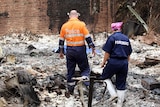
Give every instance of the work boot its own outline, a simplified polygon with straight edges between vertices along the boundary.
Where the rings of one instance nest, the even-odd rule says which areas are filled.
[[[74,93],[75,84],[74,86],[70,85],[68,85],[68,88],[67,86],[69,94],[73,95]]]
[[[103,81],[107,84],[107,88],[111,97],[107,100],[110,102],[111,102],[117,98],[118,97],[115,89],[110,79],[107,79]]]
[[[122,107],[123,105],[124,100],[125,96],[125,90],[117,90],[118,99],[117,106],[115,107]]]

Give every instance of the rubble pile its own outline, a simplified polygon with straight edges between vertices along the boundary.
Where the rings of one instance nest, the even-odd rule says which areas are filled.
[[[22,107],[82,107],[81,97],[78,93],[77,86],[75,89],[75,95],[68,95],[66,87],[66,77],[65,79],[66,71],[66,63],[65,59],[60,59],[59,55],[56,51],[58,47],[58,35],[36,35],[29,32],[22,34],[10,34],[0,37],[0,94],[0,107],[15,107],[13,106]],[[129,67],[129,71],[127,81],[127,93],[125,102],[124,107],[159,107],[160,93],[159,85],[160,81],[160,66],[159,62],[160,46],[153,46],[142,43],[135,39],[133,40],[131,39],[133,50]],[[93,99],[93,107],[101,107],[106,106],[104,107],[113,107],[106,102],[109,96],[107,90],[105,92],[105,87],[102,82],[98,82],[94,84]],[[88,48],[87,52],[91,69],[100,65],[103,57],[103,53],[102,48],[103,44],[107,38],[103,32],[102,34],[97,34],[95,41],[97,56],[93,57]],[[84,100],[87,106],[88,100],[88,92],[84,88]],[[153,85],[147,78],[155,79],[157,85]],[[147,87],[154,86],[154,89],[145,88]],[[156,63],[153,62],[156,60]]]

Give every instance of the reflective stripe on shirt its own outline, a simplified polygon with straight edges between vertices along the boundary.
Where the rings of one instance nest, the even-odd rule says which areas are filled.
[[[83,38],[83,34],[69,34],[65,35],[65,38],[68,38],[77,37],[81,36],[80,37],[82,36]]]
[[[67,41],[66,40],[67,46],[81,46],[85,45],[85,41],[76,41],[78,42],[73,41],[75,42]]]
[[[66,39],[67,46],[83,46],[85,43],[85,39],[83,35],[84,34],[67,34],[69,35],[65,35],[65,39]]]

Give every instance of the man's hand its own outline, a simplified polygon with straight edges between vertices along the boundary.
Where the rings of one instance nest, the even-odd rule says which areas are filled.
[[[60,53],[60,58],[63,59],[64,57],[64,55],[61,51]]]
[[[104,61],[101,65],[102,69],[105,65],[105,62]]]
[[[60,58],[63,59],[64,57],[63,50],[64,49],[60,48]]]
[[[96,55],[95,48],[92,47],[92,53],[94,57]]]
[[[108,59],[109,59],[110,55],[109,53],[105,52],[105,53],[102,64],[101,63],[101,67],[104,67],[105,66]]]

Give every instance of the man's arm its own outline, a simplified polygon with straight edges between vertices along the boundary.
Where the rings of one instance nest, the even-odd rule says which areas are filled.
[[[95,57],[96,52],[95,51],[95,46],[93,42],[92,41],[91,37],[89,35],[86,39],[87,43],[90,49],[91,47],[92,49],[92,53]]]
[[[60,58],[64,58],[64,53],[63,55],[64,51],[64,40],[60,39],[59,39],[59,48],[60,54]]]
[[[110,56],[110,54],[106,52],[105,53],[102,64],[101,63],[101,67],[105,67],[104,66],[109,58]]]

